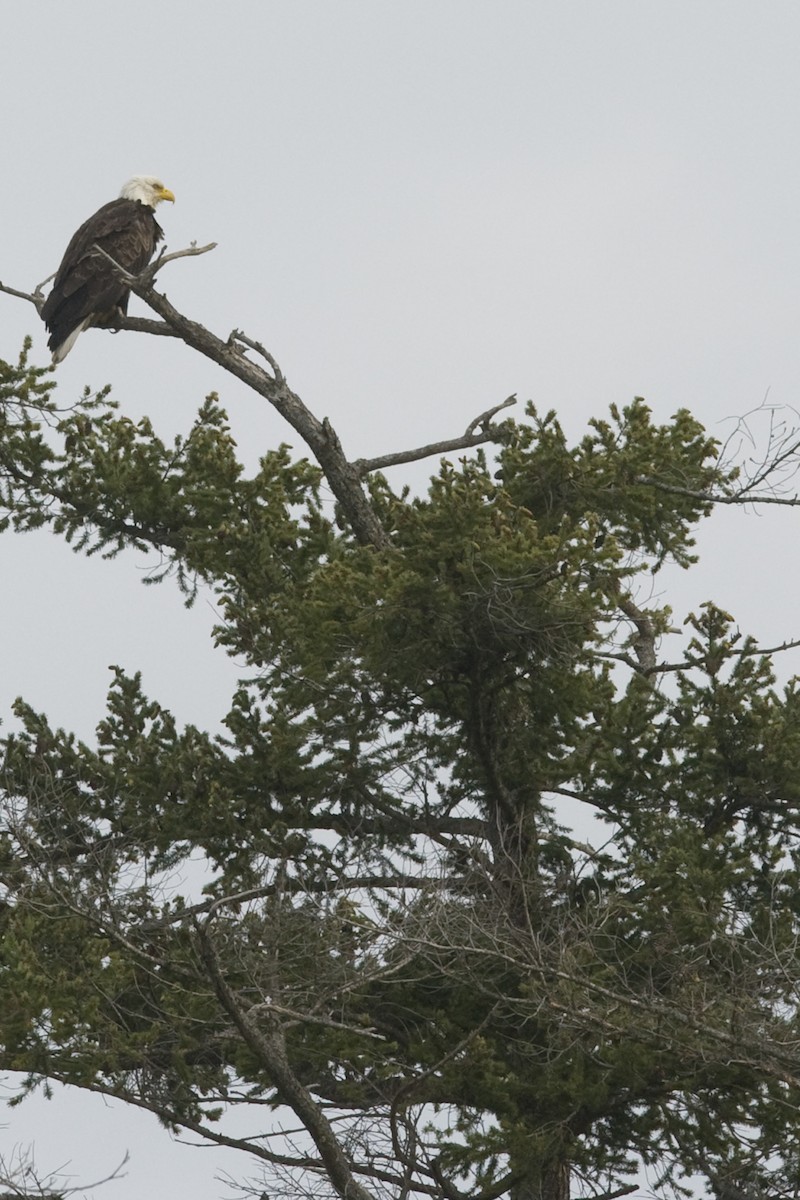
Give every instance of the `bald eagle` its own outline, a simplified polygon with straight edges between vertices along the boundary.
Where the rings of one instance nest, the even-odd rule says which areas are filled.
[[[147,265],[164,233],[155,219],[154,209],[163,200],[175,201],[173,193],[154,176],[135,176],[123,186],[119,198],[104,205],[79,228],[70,241],[41,314],[50,335],[48,342],[54,364],[62,361],[71,349],[80,333],[91,326],[103,325],[126,313],[130,292],[115,274],[112,265],[93,248],[98,245],[127,271],[137,275]]]

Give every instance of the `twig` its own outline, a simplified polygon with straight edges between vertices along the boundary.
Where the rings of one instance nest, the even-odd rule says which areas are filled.
[[[121,1170],[130,1162],[130,1153],[126,1150],[123,1157],[118,1165],[110,1174],[103,1178],[88,1184],[82,1184],[75,1187],[67,1189],[60,1194],[65,1196],[73,1194],[74,1192],[91,1190],[104,1185],[107,1183],[124,1177]]]
[[[157,257],[144,271],[148,272],[152,269],[156,270],[167,263],[180,258],[201,255],[211,251],[216,248],[218,244],[214,242],[209,243],[204,246],[197,246],[196,242],[192,242],[188,247],[177,251],[166,253],[166,246],[164,246]]]
[[[27,293],[10,287],[0,282],[0,291],[15,297],[31,302],[36,308],[39,314],[44,303],[44,296],[40,294],[39,289],[43,284],[39,285],[32,293]]]
[[[770,656],[785,651],[800,647],[800,638],[787,640],[780,644],[772,647],[762,648],[757,646],[747,647],[738,651],[731,651],[728,657]]]
[[[159,255],[136,276],[131,273],[119,263],[101,246],[97,243],[93,243],[93,250],[108,261],[116,270],[123,282],[131,284],[136,282],[143,286],[151,285],[157,273],[164,264],[180,258],[204,254],[216,248],[217,243],[213,242],[198,248],[194,242],[187,248],[166,254],[166,246]]]
[[[188,248],[169,253],[166,252],[166,246],[164,246],[159,254],[141,273],[138,278],[152,282],[161,267],[172,261],[185,257],[202,255],[216,248],[217,243],[213,242],[199,248],[193,241]]]
[[[0,1200],[31,1200],[32,1196],[39,1200],[64,1200],[78,1192],[89,1191],[124,1177],[123,1170],[130,1160],[130,1153],[126,1151],[121,1161],[108,1175],[91,1183],[65,1187],[58,1187],[58,1179],[62,1175],[63,1167],[48,1172],[47,1181],[40,1180],[30,1159],[30,1152],[16,1151],[18,1165],[13,1164],[9,1165],[4,1157],[0,1156],[0,1185],[11,1190],[0,1194]]]
[[[742,492],[727,494],[700,491],[675,485],[668,484],[649,476],[639,476],[634,479],[635,483],[653,487],[658,490],[671,494],[679,495],[713,505],[718,504],[773,504],[789,506],[800,506],[800,497],[782,497]]]

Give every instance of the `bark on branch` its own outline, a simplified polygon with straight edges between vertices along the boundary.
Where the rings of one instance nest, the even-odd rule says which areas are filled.
[[[140,297],[184,342],[221,366],[267,400],[304,440],[321,466],[333,493],[347,518],[359,543],[382,549],[388,545],[388,539],[363,489],[357,470],[346,458],[336,433],[327,421],[320,422],[288,385],[283,374],[262,348],[258,350],[266,359],[269,370],[247,357],[245,350],[255,345],[237,331],[224,341],[201,325],[180,313],[153,285],[153,275],[159,266],[187,252],[177,252],[158,261],[139,276],[131,276],[98,247],[133,293]],[[211,247],[189,252],[200,253]]]
[[[516,395],[511,395],[504,401],[476,417],[468,426],[465,434],[460,437],[429,444],[418,448],[368,459],[359,459],[353,464],[361,476],[387,467],[465,449],[491,441],[498,441],[501,437],[501,431],[499,426],[491,424],[491,418],[500,411],[516,403]]]
[[[212,981],[218,999],[251,1051],[265,1068],[278,1090],[282,1099],[295,1113],[312,1138],[332,1184],[343,1200],[374,1200],[374,1195],[356,1179],[349,1161],[322,1109],[292,1071],[287,1054],[285,1042],[279,1023],[268,1015],[261,1024],[253,1020],[252,1012],[245,1009],[230,987],[219,962],[207,928],[197,923],[196,928],[198,951]]]
[[[46,299],[41,290],[55,276],[51,275],[35,287],[33,292],[29,293],[18,290],[3,284],[0,280],[0,292],[5,293],[17,298],[25,300],[33,304],[36,308],[39,314]]]
[[[319,420],[289,387],[277,361],[261,344],[235,328],[225,341],[177,310],[154,286],[155,276],[164,265],[180,258],[204,254],[215,248],[216,242],[200,247],[195,244],[169,254],[164,250],[138,277],[125,270],[98,244],[94,251],[108,261],[124,283],[160,317],[160,321],[125,315],[108,324],[108,330],[141,332],[157,336],[176,337],[221,366],[267,400],[304,441],[321,467],[328,483],[359,543],[384,550],[390,543],[363,487],[364,476],[386,467],[462,450],[502,438],[502,427],[491,421],[497,413],[517,402],[514,394],[473,419],[460,437],[370,459],[348,461],[336,432],[328,419]],[[31,302],[40,313],[45,298],[42,291],[49,279],[28,293],[0,284],[0,291]],[[264,365],[247,356],[250,350],[263,359]]]

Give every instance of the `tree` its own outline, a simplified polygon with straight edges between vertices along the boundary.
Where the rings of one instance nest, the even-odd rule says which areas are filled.
[[[105,393],[59,410],[50,374],[27,361],[0,364],[0,467],[6,530],[49,527],[85,554],[152,548],[162,566],[148,581],[175,579],[188,601],[210,588],[223,614],[214,636],[248,671],[232,698],[223,737],[185,727],[118,669],[94,745],[83,744],[19,700],[18,730],[2,738],[0,1067],[25,1073],[28,1090],[51,1078],[151,1109],[164,1122],[260,1159],[270,1194],[537,1200],[631,1193],[640,1160],[665,1190],[699,1174],[719,1200],[798,1194],[798,825],[800,821],[800,698],[794,681],[779,690],[770,658],[711,602],[689,618],[692,637],[680,662],[659,659],[673,617],[666,605],[640,603],[638,584],[668,561],[692,567],[695,526],[718,503],[744,503],[791,463],[796,446],[787,436],[746,484],[688,411],[659,426],[641,399],[596,421],[572,447],[553,413],[497,422],[500,405],[473,421],[461,438],[371,461],[349,462],[333,428],[311,415],[265,348],[236,330],[225,342],[177,312],[153,287],[154,269],[131,284],[163,321],[122,320],[121,326],[175,334],[265,395],[305,439],[315,463],[271,448],[252,477],[243,474],[217,397],[207,398],[188,434],[167,446],[147,419],[134,425]],[[394,463],[444,454],[424,496],[395,490],[381,471]],[[559,820],[559,798],[578,802],[606,827],[599,846]],[[203,894],[170,891],[171,872],[200,851],[208,866]],[[264,1136],[234,1137],[224,1113],[240,1104],[264,1110]]]

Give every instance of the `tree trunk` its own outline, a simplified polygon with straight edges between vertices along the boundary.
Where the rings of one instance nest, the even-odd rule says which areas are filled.
[[[560,1162],[547,1167],[539,1174],[522,1180],[510,1189],[510,1200],[569,1200],[570,1194],[570,1170],[568,1162]]]

